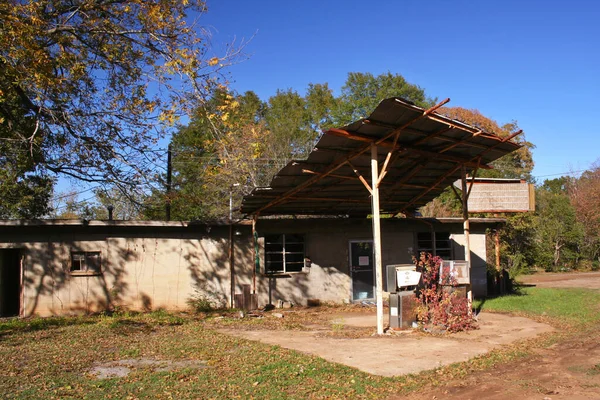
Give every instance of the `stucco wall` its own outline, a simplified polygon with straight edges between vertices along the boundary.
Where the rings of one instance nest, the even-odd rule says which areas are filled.
[[[352,301],[352,279],[349,266],[349,241],[354,240],[372,240],[371,220],[336,220],[300,219],[295,221],[283,220],[260,220],[257,229],[260,238],[273,233],[303,234],[305,238],[305,254],[311,259],[312,263],[309,273],[292,273],[279,276],[258,275],[257,284],[259,296],[259,304],[276,304],[278,300],[287,301],[303,305],[310,299],[339,303]],[[395,220],[382,220],[382,265],[412,263],[412,256],[416,251],[416,232],[447,231],[452,232],[454,259],[464,259],[464,236],[461,222],[429,225],[419,221],[393,219]],[[487,295],[486,266],[485,226],[471,227],[472,278],[474,294],[478,296]],[[264,271],[264,248],[261,241],[261,267]],[[381,274],[385,281],[385,270]]]
[[[188,307],[187,302],[197,289],[227,305],[230,297],[229,230],[227,226],[207,227],[203,225],[175,227],[139,227],[107,226],[101,227],[67,226],[17,227],[0,230],[0,248],[19,248],[23,257],[23,315],[52,315],[91,312],[118,307],[125,309],[147,310],[156,309],[182,310]],[[257,229],[261,246],[267,233],[303,234],[305,239],[305,255],[313,261],[308,273],[293,273],[277,276],[264,274],[264,250],[258,248],[262,271],[255,272],[251,228],[247,225],[236,226],[234,238],[235,291],[241,294],[243,285],[252,285],[255,277],[260,306],[281,300],[303,305],[310,299],[336,303],[352,301],[352,281],[349,265],[349,242],[355,240],[372,240],[371,221],[347,219],[300,219],[296,220],[258,220]],[[452,231],[454,259],[464,259],[462,223],[434,224],[411,220],[382,220],[382,245],[383,265],[409,263],[416,250],[416,232]],[[486,252],[484,226],[472,226],[471,245],[473,264],[471,272],[475,295],[484,295],[486,291],[485,276]],[[72,251],[100,251],[102,260],[102,274],[93,276],[77,276],[69,271]]]
[[[228,265],[228,236],[226,230],[216,231],[211,235],[186,232],[170,232],[154,233],[147,232],[130,232],[124,236],[114,233],[83,233],[55,232],[44,234],[28,234],[23,237],[13,237],[11,241],[0,237],[2,247],[20,248],[23,255],[23,315],[53,315],[92,312],[118,307],[125,309],[148,310],[163,308],[171,310],[182,310],[188,308],[187,301],[198,289],[211,295],[224,304],[228,303],[230,290],[230,277]],[[73,251],[101,252],[102,273],[98,275],[78,275],[70,272],[71,255]],[[249,243],[239,243],[234,250],[240,264],[247,263]]]

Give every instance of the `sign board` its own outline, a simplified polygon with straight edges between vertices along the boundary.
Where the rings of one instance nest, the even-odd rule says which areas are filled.
[[[522,212],[535,211],[535,192],[534,185],[518,179],[505,179],[483,178],[467,178],[467,187],[473,185],[468,201],[468,211],[471,213],[481,213]],[[460,180],[454,183],[455,188],[462,189]]]
[[[470,270],[469,265],[467,261],[459,260],[443,260],[440,266],[440,284],[445,284],[444,280],[449,276],[453,278],[457,284],[470,284]]]
[[[418,285],[421,277],[421,273],[419,272],[407,270],[397,270],[397,286],[399,287],[414,286]]]

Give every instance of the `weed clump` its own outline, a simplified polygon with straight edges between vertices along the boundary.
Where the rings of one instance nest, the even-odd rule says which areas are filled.
[[[186,301],[189,306],[193,312],[198,313],[206,313],[225,309],[225,303],[223,299],[219,297],[216,293],[206,290],[196,289],[194,294]]]

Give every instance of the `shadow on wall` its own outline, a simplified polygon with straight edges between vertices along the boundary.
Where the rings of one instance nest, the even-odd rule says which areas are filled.
[[[71,252],[80,252],[91,251],[88,247],[51,241],[33,243],[26,251],[24,261],[23,287],[24,299],[24,316],[36,315],[41,308],[44,314],[87,313],[114,309],[115,304],[118,304],[128,289],[128,284],[124,281],[125,273],[124,264],[132,259],[132,255],[125,249],[119,249],[118,253],[123,262],[111,262],[106,259],[106,251],[102,251],[101,274],[74,276],[71,272]]]
[[[317,299],[324,301],[339,302],[350,297],[349,272],[334,266],[322,266],[318,264],[318,256],[313,262],[311,267],[309,273],[295,273],[272,276],[266,275],[259,275],[257,280],[258,284],[259,298],[259,302],[276,305],[279,300],[285,301],[289,301],[295,304],[306,305],[309,299]]]
[[[194,295],[194,290],[213,295],[225,306],[230,290],[229,245],[227,228],[216,228],[210,235],[198,229],[185,231],[131,232],[124,234],[77,234],[78,241],[72,241],[73,235],[53,235],[50,241],[27,242],[23,282],[24,304],[24,315],[55,315],[73,313],[90,313],[104,310],[127,309],[151,310],[157,307],[172,309],[187,308],[186,301]],[[252,283],[252,246],[249,235],[236,239],[234,258],[236,265],[237,285]],[[71,273],[71,253],[76,252],[88,252],[101,251],[101,274]]]

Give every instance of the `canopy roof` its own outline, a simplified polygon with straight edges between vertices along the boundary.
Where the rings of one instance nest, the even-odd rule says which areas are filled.
[[[338,215],[365,216],[371,213],[371,195],[365,184],[372,186],[371,178],[371,146],[375,143],[380,173],[385,170],[379,186],[380,208],[383,213],[410,213],[435,198],[447,187],[462,176],[462,167],[469,171],[479,168],[489,168],[491,162],[521,147],[510,140],[520,132],[504,138],[438,114],[435,110],[445,104],[448,99],[427,111],[402,98],[390,98],[382,101],[368,118],[359,120],[347,126],[326,131],[306,160],[293,161],[280,170],[267,188],[257,188],[243,199],[241,211],[247,214],[274,215]]]

